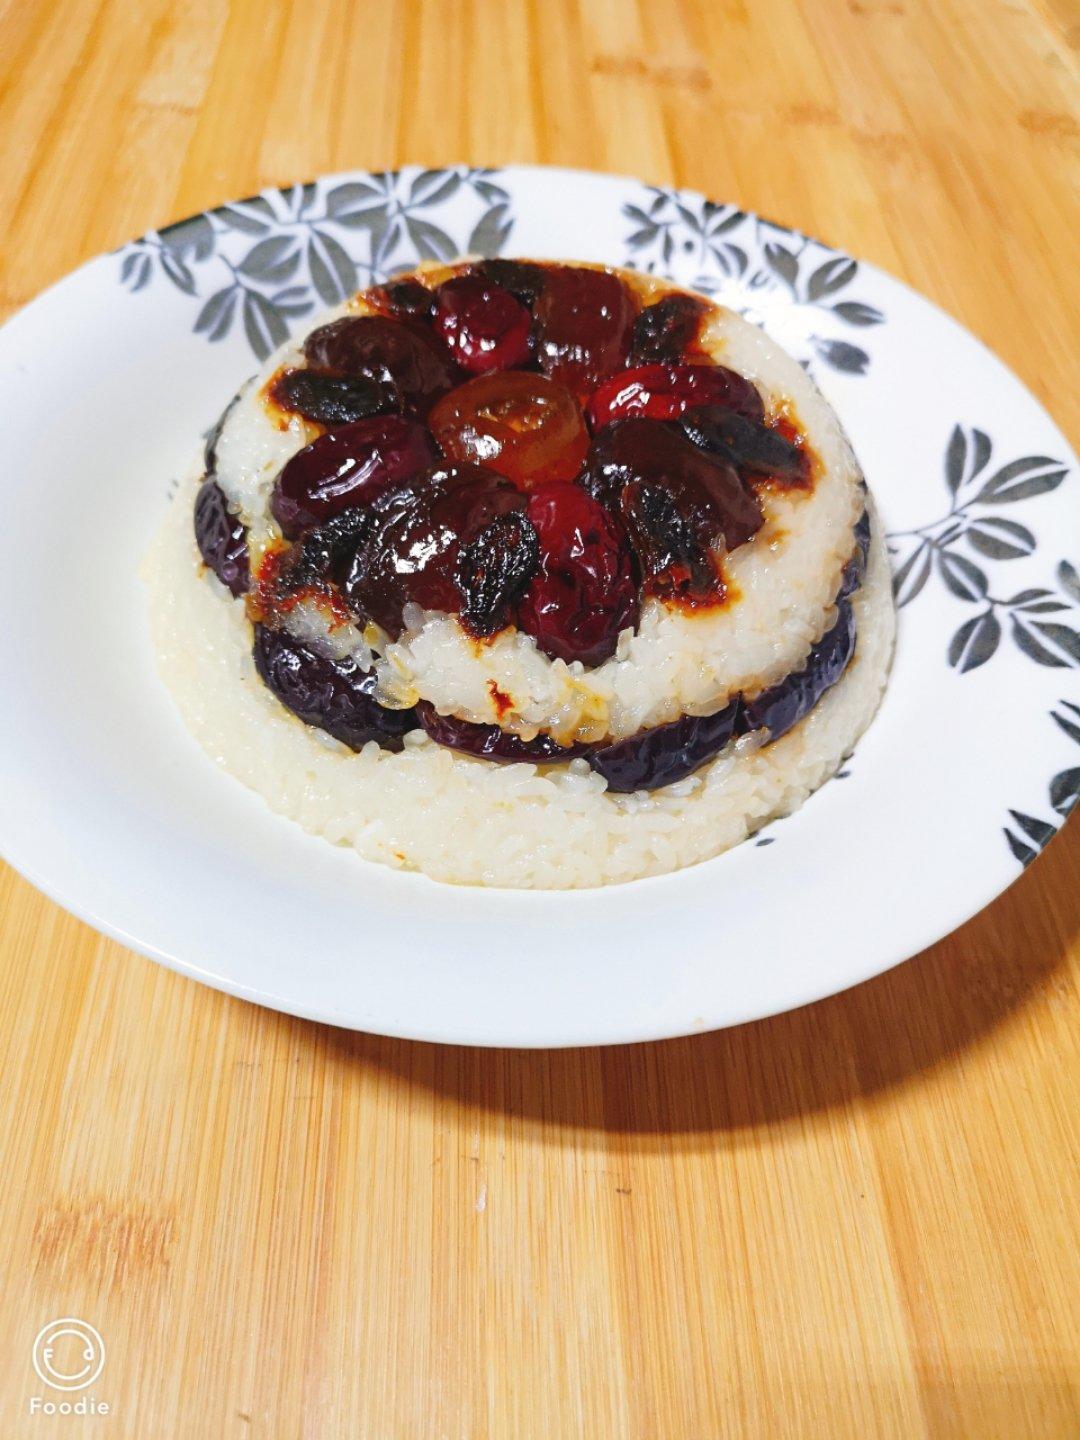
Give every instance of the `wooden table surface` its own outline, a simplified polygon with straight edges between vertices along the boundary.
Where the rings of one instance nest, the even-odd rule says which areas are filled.
[[[1076,1147],[1080,833],[1074,825],[988,912],[900,969],[849,994],[778,1019],[684,1041],[603,1051],[482,1053],[352,1035],[258,1010],[167,972],[76,923],[9,871],[0,882],[0,1435],[156,1437],[678,1437],[1042,1437],[1080,1434]],[[0,310],[7,314],[82,260],[152,226],[256,189],[340,168],[520,160],[582,165],[692,186],[817,234],[906,278],[994,347],[1076,437],[1076,116],[1068,0],[395,0],[188,0],[2,0]],[[96,1324],[108,1347],[105,1371],[89,1393],[112,1408],[91,1418],[30,1416],[32,1339],[46,1320],[71,1314]]]

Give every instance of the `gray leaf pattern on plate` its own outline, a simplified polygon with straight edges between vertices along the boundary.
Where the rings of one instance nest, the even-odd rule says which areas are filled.
[[[120,282],[133,293],[146,288],[159,275],[188,297],[200,302],[193,329],[212,343],[225,338],[239,321],[251,350],[261,361],[287,339],[293,322],[317,308],[337,305],[358,289],[415,266],[420,261],[446,261],[461,253],[497,254],[502,252],[514,224],[510,193],[498,181],[498,171],[460,166],[419,171],[386,171],[347,181],[322,181],[273,190],[189,218],[141,238],[120,250]],[[453,203],[454,229],[447,229],[447,205],[464,194],[472,199],[466,210]],[[467,214],[467,230],[461,230],[461,214]]]

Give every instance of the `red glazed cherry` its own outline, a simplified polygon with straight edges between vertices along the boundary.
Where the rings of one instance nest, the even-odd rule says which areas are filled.
[[[657,420],[672,420],[692,405],[717,405],[733,410],[750,420],[761,421],[765,411],[760,394],[752,383],[726,367],[715,365],[652,364],[632,368],[613,375],[597,388],[586,409],[594,432],[613,421],[633,416]]]
[[[569,388],[583,401],[603,377],[625,364],[635,312],[633,300],[619,276],[603,271],[568,266],[552,266],[546,271],[544,285],[535,307],[539,330],[538,358],[543,371]]]
[[[720,599],[720,587],[713,551],[722,544],[731,550],[749,539],[763,522],[759,504],[730,463],[700,450],[672,427],[633,417],[606,428],[594,442],[583,482],[588,490],[622,518],[641,569],[647,593],[690,599]]]
[[[542,651],[554,658],[597,666],[614,653],[620,631],[638,622],[638,603],[630,556],[604,508],[577,486],[561,482],[549,482],[535,487],[529,496],[527,514],[539,538],[539,569],[518,607],[518,628],[533,636]]]
[[[309,364],[337,375],[366,377],[390,387],[396,400],[396,407],[408,414],[424,415],[434,401],[456,383],[455,369],[439,342],[429,331],[414,321],[378,315],[343,317],[313,331],[304,342],[304,354]]]
[[[428,431],[417,423],[393,414],[365,419],[327,433],[294,455],[284,466],[275,483],[271,498],[271,511],[287,538],[293,538],[310,526],[317,525],[354,506],[369,504],[378,496],[409,481],[434,463],[437,453]]]
[[[456,277],[442,284],[437,290],[434,326],[461,367],[475,375],[523,364],[530,357],[532,318],[528,309],[507,290],[476,273]]]
[[[459,613],[469,600],[458,583],[458,557],[494,520],[525,508],[525,498],[510,482],[477,466],[463,465],[429,471],[410,486],[384,497],[344,576],[344,589],[351,607],[360,617],[373,619],[394,638],[401,632],[403,607],[411,601],[426,609]],[[507,559],[513,537],[499,533],[497,547],[501,560]],[[492,613],[499,606],[485,593],[485,613]],[[509,587],[521,586],[521,574],[508,574]],[[527,545],[529,532],[522,528],[519,539]],[[490,586],[491,575],[476,576],[486,586]],[[477,549],[469,553],[477,560]]]
[[[477,377],[444,396],[431,410],[427,423],[443,451],[450,460],[479,464],[494,469],[525,490],[542,480],[571,480],[577,475],[588,451],[589,438],[579,407],[568,389],[541,375],[516,370]]]

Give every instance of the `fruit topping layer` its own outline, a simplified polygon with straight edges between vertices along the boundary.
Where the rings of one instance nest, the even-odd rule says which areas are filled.
[[[440,744],[488,758],[558,761],[583,755],[614,790],[654,787],[689,773],[742,730],[760,728],[779,735],[844,669],[854,640],[846,594],[858,583],[857,556],[845,574],[837,624],[814,651],[803,678],[713,716],[684,718],[610,745],[562,747],[542,733],[534,740],[439,714],[430,704],[393,711],[377,701],[372,674],[353,659],[332,659],[283,629],[284,617],[307,598],[380,646],[401,635],[409,606],[453,615],[478,646],[512,626],[551,659],[595,668],[614,655],[622,633],[636,629],[646,599],[692,611],[727,604],[723,557],[752,539],[763,526],[762,491],[812,489],[816,460],[790,416],[770,416],[754,383],[711,359],[699,343],[709,306],[695,296],[671,292],[652,302],[615,272],[580,266],[491,259],[391,282],[359,296],[360,309],[313,330],[302,344],[302,362],[281,368],[263,390],[268,408],[303,422],[310,439],[275,475],[269,509],[281,538],[250,556],[245,529],[213,477],[222,421],[207,441],[206,476],[195,501],[195,536],[204,562],[233,595],[248,594],[258,674],[288,709],[357,749],[371,739],[392,747],[418,725]]]

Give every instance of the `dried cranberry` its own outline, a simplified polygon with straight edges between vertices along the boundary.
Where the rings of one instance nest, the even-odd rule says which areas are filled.
[[[566,761],[585,752],[587,747],[580,745],[560,746],[549,736],[540,733],[533,740],[525,740],[494,725],[480,725],[449,716],[442,716],[427,702],[420,701],[415,710],[422,727],[436,743],[480,758],[555,763]]]
[[[416,711],[384,708],[374,697],[375,679],[373,672],[362,670],[354,659],[331,660],[283,632],[257,624],[254,628],[254,661],[260,677],[282,704],[307,724],[325,731],[356,751],[372,740],[388,750],[401,750],[403,737],[417,726]]]
[[[657,789],[687,777],[716,756],[733,737],[739,715],[739,702],[735,701],[720,712],[708,717],[684,716],[673,722],[643,731],[624,740],[591,749],[587,755],[589,765],[607,780],[609,790],[620,793]]]
[[[578,404],[568,390],[545,376],[518,371],[507,371],[477,377],[444,396],[431,410],[427,421],[442,450],[450,460],[479,464],[494,469],[524,489],[540,481],[553,479],[568,480],[577,476],[589,448],[589,438]]]
[[[439,342],[430,331],[413,321],[378,315],[344,317],[314,330],[304,342],[304,353],[309,365],[339,375],[367,378],[388,386],[394,395],[396,407],[408,414],[424,415],[436,399],[456,384],[456,371]]]
[[[743,473],[765,476],[793,483],[802,483],[808,474],[808,453],[789,441],[777,431],[746,418],[733,410],[714,405],[692,406],[675,422],[684,434],[699,448],[724,458]]]
[[[433,313],[435,300],[434,293],[417,280],[405,279],[388,283],[372,292],[370,296],[376,305],[394,315],[419,320],[428,320]]]
[[[474,273],[507,290],[530,309],[534,306],[544,284],[544,272],[543,267],[524,261],[496,258],[480,261],[474,268]]]
[[[476,274],[465,274],[444,282],[437,291],[434,325],[454,357],[464,370],[474,374],[506,369],[525,362],[530,356],[532,319],[528,309],[508,291]]]
[[[762,729],[768,730],[770,740],[777,740],[805,717],[825,692],[840,680],[854,653],[856,641],[856,626],[850,600],[841,599],[837,607],[837,619],[833,626],[811,651],[805,667],[743,705],[743,728],[747,731]]]
[[[673,429],[648,420],[630,419],[609,426],[594,441],[582,484],[623,519],[642,572],[645,588],[651,594],[689,598],[720,597],[714,552],[721,543],[730,550],[750,539],[763,521],[758,502],[729,464],[700,450]]]
[[[621,631],[638,623],[638,601],[631,560],[610,517],[597,501],[577,486],[556,481],[537,486],[529,495],[527,514],[539,538],[539,569],[518,607],[518,628],[534,637],[540,649],[553,658],[597,666],[613,654]]]
[[[333,426],[354,422],[395,408],[396,396],[392,388],[381,382],[364,377],[335,376],[308,369],[291,369],[281,373],[270,387],[269,398],[278,408],[322,425]]]
[[[587,406],[588,417],[595,432],[614,420],[633,416],[661,420],[674,420],[691,406],[707,404],[723,406],[737,411],[748,419],[760,421],[765,413],[761,396],[752,383],[726,367],[709,364],[651,364],[628,369],[613,375],[597,388]]]
[[[526,497],[508,481],[477,466],[464,465],[430,471],[402,490],[388,494],[379,504],[372,524],[348,566],[343,588],[354,613],[374,620],[393,637],[401,632],[403,606],[412,601],[426,609],[458,613],[464,598],[455,576],[460,547],[467,544],[497,516],[524,509]]]
[[[482,636],[492,635],[509,623],[511,610],[521,597],[536,572],[538,555],[537,534],[529,520],[521,512],[511,512],[495,516],[467,542],[460,545],[454,578],[463,597],[461,620],[474,634]]]
[[[316,525],[353,506],[368,504],[385,491],[406,483],[435,462],[437,451],[426,428],[394,414],[357,421],[320,437],[293,456],[278,475],[271,497],[271,511],[287,538],[293,538],[309,526]]]
[[[543,288],[534,308],[539,328],[538,358],[543,371],[569,388],[582,401],[603,377],[625,364],[635,312],[633,299],[620,278],[605,271],[568,266],[551,266],[546,269]]]
[[[702,319],[707,309],[705,302],[693,296],[684,294],[672,294],[642,310],[633,324],[630,348],[630,364],[637,366],[654,363],[676,363],[682,360],[687,349],[697,339]]]
[[[203,561],[235,597],[249,590],[250,576],[246,529],[240,520],[230,511],[224,493],[215,480],[207,478],[197,493],[194,509],[194,529],[198,548]]]

